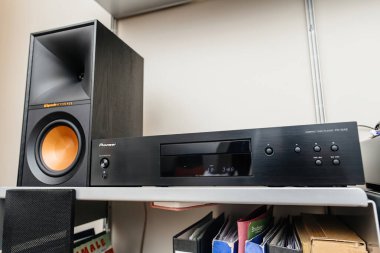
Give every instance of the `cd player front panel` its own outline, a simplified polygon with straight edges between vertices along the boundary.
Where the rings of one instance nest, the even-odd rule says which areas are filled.
[[[364,183],[359,142],[356,122],[326,124],[228,131],[218,132],[183,134],[102,140],[93,141],[91,180],[91,185],[96,186],[233,186],[251,185],[260,186],[335,186],[359,184]]]

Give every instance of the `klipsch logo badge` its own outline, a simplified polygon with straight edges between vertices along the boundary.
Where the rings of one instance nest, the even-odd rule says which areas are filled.
[[[112,147],[116,146],[116,143],[101,143],[100,142],[99,147]]]
[[[44,108],[57,107],[68,106],[72,106],[73,104],[73,102],[62,102],[58,103],[54,103],[44,104],[43,106]]]

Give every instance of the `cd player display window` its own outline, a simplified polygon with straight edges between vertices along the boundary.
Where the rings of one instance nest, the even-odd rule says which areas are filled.
[[[160,161],[161,175],[163,177],[186,177],[229,176],[249,176],[251,164],[251,144],[250,140],[234,140],[232,141],[206,142],[193,143],[167,144],[161,145],[161,157]]]

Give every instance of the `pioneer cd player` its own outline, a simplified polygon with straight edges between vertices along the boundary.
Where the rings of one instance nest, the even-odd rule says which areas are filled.
[[[364,178],[357,126],[355,122],[335,123],[282,127],[225,131],[126,138],[94,140],[92,144],[91,186],[251,186],[340,186],[364,184]]]

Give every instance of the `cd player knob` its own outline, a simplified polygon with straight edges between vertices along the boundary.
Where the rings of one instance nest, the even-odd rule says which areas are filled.
[[[321,147],[319,145],[315,145],[317,146],[314,146],[314,151],[316,152],[320,152],[321,151]]]
[[[100,162],[100,164],[101,168],[105,169],[109,167],[109,160],[106,158],[102,158]]]
[[[333,151],[334,152],[339,150],[339,146],[335,144],[331,146],[331,151]]]
[[[273,148],[271,147],[266,147],[265,150],[265,154],[269,156],[273,154],[274,152]]]
[[[317,166],[321,166],[322,164],[322,160],[318,159],[314,161],[316,162],[315,163]]]
[[[297,146],[297,148],[296,146],[294,150],[296,153],[300,153],[301,152],[301,148]]]

